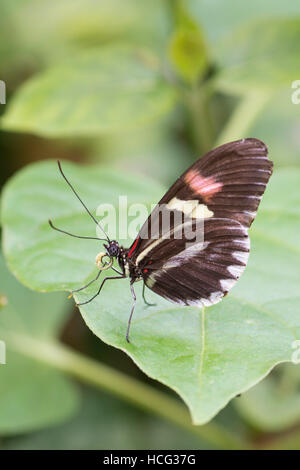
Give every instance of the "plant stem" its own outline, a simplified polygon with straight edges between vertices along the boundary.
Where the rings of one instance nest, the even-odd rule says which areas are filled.
[[[271,439],[267,442],[263,444],[259,447],[259,449],[264,450],[299,450],[300,448],[300,433],[299,429],[297,429],[292,432],[280,435]]]
[[[201,438],[218,448],[233,449],[243,449],[248,447],[241,439],[218,424],[212,423],[201,426],[193,426],[188,411],[179,401],[139,381],[94,360],[84,356],[57,342],[41,341],[22,334],[8,333],[6,337],[11,348],[20,353],[47,364],[76,378],[83,382],[109,392],[146,411],[154,413]]]
[[[216,141],[216,146],[242,138],[247,137],[247,132],[257,117],[271,97],[271,92],[255,90],[249,93],[243,97],[230,118]]]
[[[210,99],[210,91],[207,86],[202,86],[194,85],[187,95],[187,104],[191,117],[192,134],[195,148],[200,155],[205,153],[211,149],[213,142],[213,131],[210,113],[210,107],[209,103]]]

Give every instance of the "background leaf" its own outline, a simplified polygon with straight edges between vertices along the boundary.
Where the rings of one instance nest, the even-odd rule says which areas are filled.
[[[278,90],[258,117],[249,130],[249,135],[254,135],[258,138],[262,138],[268,146],[274,162],[277,166],[294,166],[299,165],[300,161],[299,154],[299,136],[300,122],[299,105],[292,104],[291,97],[294,90],[289,86]]]
[[[217,46],[218,42],[225,36],[230,34],[241,26],[259,19],[277,19],[300,16],[300,6],[298,1],[294,0],[284,3],[280,0],[266,0],[262,2],[259,0],[253,0],[246,5],[242,2],[236,2],[236,0],[214,0],[213,2],[209,0],[184,0],[185,7],[190,15],[204,28],[205,32],[211,43]]]
[[[1,288],[8,300],[7,305],[1,310],[0,319],[0,339],[7,344],[6,365],[0,365],[0,433],[6,435],[23,433],[59,423],[69,418],[78,408],[78,397],[75,387],[59,373],[33,359],[27,357],[16,351],[14,344],[15,340],[26,345],[26,339],[37,337],[41,340],[51,340],[60,329],[67,313],[65,296],[61,294],[41,294],[30,291],[20,284],[8,271],[1,256],[0,263]]]
[[[100,161],[105,165],[109,165],[117,172],[130,172],[138,178],[145,175],[149,176],[154,180],[164,184],[171,184],[186,168],[187,161],[193,161],[193,155],[181,139],[176,137],[172,131],[171,127],[171,123],[164,123],[164,127],[155,125],[145,127],[138,132],[131,132],[118,135],[117,139],[111,136],[97,140],[93,148],[91,160],[96,163]],[[182,113],[178,110],[176,118],[182,122]],[[163,159],[164,165],[161,164]]]
[[[161,72],[158,59],[146,50],[123,46],[109,46],[79,54],[59,65],[54,66],[26,83],[15,96],[2,120],[3,127],[10,130],[30,132],[48,136],[93,135],[105,132],[112,132],[128,130],[156,119],[169,111],[174,106],[175,98],[174,90],[165,82]]]
[[[22,282],[29,287],[39,290],[56,290],[59,282],[60,290],[67,289],[70,285],[74,287],[87,278],[95,271],[95,255],[102,250],[102,242],[73,239],[65,236],[58,236],[49,226],[48,221],[49,217],[58,225],[72,232],[88,236],[96,236],[95,225],[68,187],[59,172],[55,161],[47,161],[26,168],[14,176],[4,193],[2,209],[2,224],[7,226],[8,231],[3,234],[3,244],[12,255],[8,260],[9,267]],[[138,177],[95,166],[78,166],[63,161],[64,170],[87,205],[95,212],[99,204],[109,203],[117,207],[120,195],[125,195],[128,199],[128,204],[151,203],[159,194],[163,195],[163,188],[144,177]],[[17,258],[23,253],[23,268],[19,271]],[[125,238],[120,241],[128,244],[129,240]],[[67,278],[64,270],[68,269]],[[116,235],[109,231],[111,237]],[[23,236],[27,231],[28,237]],[[18,204],[22,199],[22,205]]]
[[[171,61],[179,74],[181,76],[188,82],[195,83],[203,75],[207,68],[208,64],[208,59],[204,37],[201,30],[191,17],[189,16],[184,8],[183,2],[176,2],[176,6],[174,7],[177,27],[171,38],[169,46],[169,54]]]
[[[80,449],[104,449],[159,449],[189,449],[210,448],[209,444],[200,441],[184,431],[174,428],[169,424],[132,407],[126,406],[118,400],[105,394],[91,390],[83,389],[82,409],[73,419],[52,429],[32,433],[26,436],[14,437],[4,441],[4,449]]]
[[[299,261],[299,195],[286,189],[292,184],[296,188],[300,181],[300,171],[280,170],[273,176],[258,217],[251,232],[252,248],[249,265],[244,275],[230,295],[219,304],[204,311],[191,307],[179,308],[148,291],[148,297],[157,303],[156,307],[146,308],[139,299],[131,331],[132,343],[128,345],[124,339],[131,302],[127,280],[109,282],[95,301],[81,308],[82,315],[93,332],[107,343],[126,351],[146,374],[164,383],[178,392],[191,409],[195,423],[201,424],[208,421],[235,395],[250,388],[270,371],[277,363],[291,360],[292,342],[300,333],[298,311]],[[3,198],[2,221],[4,228],[4,250],[11,268],[27,285],[44,290],[69,289],[82,285],[92,272],[92,261],[98,249],[91,243],[71,239],[48,231],[46,208],[57,224],[67,229],[86,234],[87,226],[77,202],[59,179],[54,163],[33,165],[20,173],[7,185]],[[125,175],[109,176],[94,169],[67,166],[66,171],[86,202],[93,208],[96,200],[116,202],[116,196],[127,191],[132,200],[159,199],[162,193],[155,190],[155,185],[147,185],[142,181],[129,183]],[[76,298],[84,301],[96,291],[92,286]],[[22,213],[18,213],[16,201],[22,199]],[[141,286],[137,284],[137,293],[140,300]],[[31,245],[34,241],[35,248],[33,258]],[[138,188],[145,187],[146,194]],[[31,212],[26,212],[26,207],[31,207]],[[75,207],[79,214],[74,217]],[[47,206],[42,198],[47,197]],[[53,261],[49,262],[49,252]]]
[[[0,49],[0,55],[2,67],[1,73],[5,74],[4,78],[14,82],[22,80],[25,68],[27,76],[58,61],[74,55],[79,51],[109,43],[129,41],[140,45],[148,45],[154,48],[159,52],[167,36],[169,21],[166,5],[159,0],[153,0],[150,8],[138,0],[75,0],[71,2],[67,0],[28,0],[24,1],[16,0],[2,0],[2,13],[0,21],[2,34]],[[144,21],[146,15],[149,21]]]
[[[289,364],[284,364],[276,368],[270,376],[265,379],[255,387],[241,396],[239,400],[235,400],[235,406],[244,418],[252,426],[260,431],[277,432],[285,430],[292,426],[294,426],[298,423],[300,415],[299,374],[299,368]]]
[[[298,77],[297,54],[297,46],[300,36],[300,18],[280,19],[256,21],[240,28],[219,45],[217,53],[217,60],[221,68],[215,79],[216,86],[223,91],[236,94],[241,93],[249,93],[249,91],[258,89],[271,90],[287,84],[290,86],[292,81]]]
[[[172,62],[180,75],[188,81],[195,82],[204,72],[207,66],[207,60],[204,41],[199,31],[191,31],[181,30],[174,34],[169,45],[170,50],[169,54]]]

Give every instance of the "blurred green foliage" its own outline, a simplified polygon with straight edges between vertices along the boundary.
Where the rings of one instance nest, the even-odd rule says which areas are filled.
[[[51,158],[62,158],[98,164],[99,192],[95,183],[88,197],[89,202],[100,200],[102,175],[106,175],[108,184],[120,171],[127,182],[123,191],[130,193],[130,181],[141,178],[141,194],[147,186],[147,201],[159,199],[161,188],[171,183],[197,156],[218,143],[252,135],[266,141],[275,167],[299,166],[299,107],[291,102],[291,83],[299,78],[300,5],[298,1],[283,2],[276,0],[241,2],[230,0],[155,0],[150,3],[134,0],[2,0],[0,23],[0,77],[7,85],[7,106],[0,105],[1,126],[0,143],[0,182],[5,182],[16,170],[33,161]],[[234,447],[234,442],[219,437],[218,426],[245,439],[244,446],[286,448],[299,448],[299,367],[282,365],[262,382],[239,398],[197,435],[182,421],[184,431],[104,395],[86,390],[79,401],[78,391],[58,369],[12,348],[8,352],[8,364],[0,367],[0,431],[2,448],[104,448],[167,447],[171,448]],[[262,312],[256,318],[261,324],[253,338],[253,351],[242,360],[249,364],[262,362],[266,351],[272,356],[270,367],[280,360],[289,360],[282,337],[283,332],[292,331],[297,336],[297,300],[299,241],[298,169],[283,169],[272,178],[267,201],[254,226],[252,257],[244,279],[235,292],[255,306],[264,300],[275,324],[267,329]],[[121,353],[94,341],[81,322],[79,326],[60,295],[30,293],[3,271],[1,275],[0,292],[10,302],[0,310],[0,341],[6,328],[11,334],[56,344],[58,338],[85,356],[91,355],[145,381]],[[27,266],[38,266],[34,287],[38,287],[49,262],[51,276],[59,259],[35,258],[37,246],[49,255],[58,242],[56,238],[44,240],[43,228],[35,224],[46,205],[53,216],[59,203],[55,200],[39,201],[36,195],[48,187],[39,172],[28,187],[15,187],[3,220],[10,233],[5,242],[10,269],[29,285],[33,282]],[[94,250],[91,244],[71,246],[79,254],[69,279],[76,284],[91,274],[89,266]],[[82,214],[71,211],[71,221],[66,213],[61,215],[70,228],[87,230]],[[231,308],[234,322],[237,312],[226,299],[219,308],[230,324],[227,308]],[[88,167],[75,182],[84,193],[89,171]],[[72,243],[61,238],[58,243],[66,254]],[[121,179],[116,179],[113,186],[116,197]],[[68,283],[63,266],[58,274]],[[145,176],[155,178],[158,183],[145,182]],[[243,305],[241,316],[253,310]],[[85,313],[85,320],[90,323],[92,311]],[[92,431],[99,434],[99,439],[91,439]],[[25,248],[32,258],[21,256]],[[217,343],[226,346],[221,334]],[[277,331],[278,318],[283,325]],[[260,377],[267,371],[261,368]]]
[[[6,355],[6,365],[1,366],[0,377],[0,434],[8,435],[26,432],[47,426],[64,420],[73,414],[78,408],[78,400],[76,389],[57,372],[38,362],[38,354],[29,357],[22,352],[21,343],[26,344],[26,338],[50,339],[57,334],[69,312],[65,298],[60,294],[37,294],[23,287],[8,271],[2,258],[0,259],[1,287],[7,298],[7,305],[1,310],[0,323],[1,340],[5,342],[8,349]],[[18,344],[18,348],[9,347],[15,342]]]

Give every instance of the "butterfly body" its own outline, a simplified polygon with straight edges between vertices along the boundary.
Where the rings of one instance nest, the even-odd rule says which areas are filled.
[[[254,219],[263,194],[272,172],[273,164],[268,158],[266,145],[258,139],[249,138],[229,143],[216,148],[198,160],[179,177],[159,202],[145,222],[130,248],[124,248],[116,241],[111,241],[107,236],[106,254],[111,260],[116,259],[121,271],[116,271],[118,276],[104,279],[97,294],[99,293],[106,279],[116,279],[129,277],[131,290],[134,301],[129,320],[126,337],[128,341],[129,327],[136,299],[133,287],[134,282],[142,280],[147,287],[159,295],[177,304],[204,307],[218,303],[236,283],[246,267],[250,249],[248,230]]]

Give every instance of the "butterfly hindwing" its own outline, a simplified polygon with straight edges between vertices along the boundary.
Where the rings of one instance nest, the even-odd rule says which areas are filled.
[[[218,302],[234,285],[246,267],[250,246],[249,238],[246,229],[240,223],[226,219],[213,218],[207,220],[204,226],[204,242],[189,243],[188,240],[184,240],[180,249],[173,247],[174,242],[165,241],[153,249],[144,260],[143,271],[145,271],[144,279],[147,286],[160,295],[174,302],[189,305],[208,306]]]

